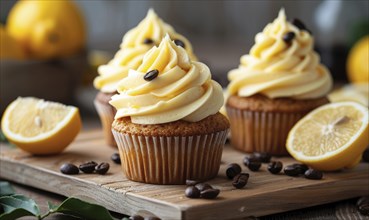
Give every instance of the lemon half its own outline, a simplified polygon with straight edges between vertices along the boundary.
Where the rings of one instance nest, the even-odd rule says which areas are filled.
[[[353,167],[360,161],[361,155],[367,147],[369,143],[369,131],[368,126],[369,122],[369,113],[368,108],[355,102],[340,102],[338,103],[333,103],[322,106],[314,110],[304,117],[293,127],[289,133],[286,145],[288,152],[297,160],[308,165],[313,168],[324,171],[330,171]]]
[[[81,121],[78,108],[71,106],[67,106],[59,103],[46,101],[31,97],[19,97],[7,107],[2,118],[1,127],[4,134],[9,141],[20,148],[30,153],[39,155],[54,154],[61,152],[72,142],[79,132],[81,128]]]

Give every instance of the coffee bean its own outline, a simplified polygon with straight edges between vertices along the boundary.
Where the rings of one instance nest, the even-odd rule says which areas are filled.
[[[274,161],[270,163],[269,163],[267,168],[269,172],[273,174],[277,174],[282,170],[283,166],[282,162],[278,161]]]
[[[358,211],[363,215],[364,215],[368,216],[369,214],[369,197],[367,196],[359,198],[356,204]]]
[[[147,38],[142,42],[145,44],[153,44],[154,42],[152,39],[148,38]]]
[[[79,165],[79,168],[82,172],[87,173],[93,173],[95,169],[95,168],[98,164],[96,162],[92,161],[88,162],[87,162],[83,164]]]
[[[144,220],[144,217],[143,217],[139,215],[134,215],[130,217],[129,220]]]
[[[306,30],[306,27],[304,23],[300,20],[296,18],[294,18],[291,23],[299,29],[302,30]]]
[[[245,156],[243,160],[244,165],[247,166],[248,166],[250,162],[261,162],[260,158],[258,158],[253,155],[248,155],[250,156]]]
[[[289,32],[285,34],[284,34],[282,38],[284,42],[285,41],[287,43],[291,43],[291,42],[295,37],[295,33],[293,32]]]
[[[64,174],[68,174],[71,175],[78,174],[79,172],[79,171],[78,167],[73,164],[69,163],[65,163],[60,167],[60,171]]]
[[[188,186],[185,191],[185,193],[186,197],[191,198],[199,198],[200,196],[200,190],[194,186]]]
[[[291,165],[293,166],[297,169],[299,170],[299,174],[304,175],[305,173],[309,168],[307,165],[298,163],[293,164]]]
[[[206,183],[199,183],[194,186],[201,191],[203,191],[208,189],[212,189],[214,188],[210,185]]]
[[[323,175],[323,173],[321,171],[313,169],[308,169],[304,174],[305,178],[314,180],[318,180],[322,179]]]
[[[200,192],[202,193],[200,193],[202,198],[207,199],[213,199],[215,198],[219,195],[220,191],[219,189],[207,189],[203,191]]]
[[[144,75],[144,80],[148,81],[152,81],[154,79],[158,76],[159,72],[157,69],[153,69],[155,70],[152,70],[148,72]]]
[[[229,179],[233,179],[234,177],[240,173],[241,173],[241,168],[238,164],[234,163],[230,163],[232,164],[229,164],[226,170],[226,174]]]
[[[201,182],[194,180],[186,180],[186,185],[189,186],[194,186],[199,183]]]
[[[118,164],[122,164],[121,163],[120,155],[117,153],[113,153],[111,157],[111,159],[114,163]]]
[[[233,178],[233,180],[232,184],[235,188],[240,189],[244,187],[247,183],[249,178],[249,174],[247,173],[241,173],[239,174]]]
[[[261,162],[256,160],[254,161],[250,161],[248,162],[248,166],[249,170],[253,171],[257,171],[259,170],[261,166]]]
[[[363,152],[362,159],[363,161],[369,163],[369,149],[367,149]]]
[[[297,167],[292,165],[289,165],[284,168],[284,173],[289,176],[297,176],[301,174],[301,170]]]
[[[104,162],[102,163],[101,163],[95,167],[96,174],[97,173],[103,175],[107,173],[110,167],[109,163]]]
[[[254,151],[253,156],[257,158],[263,163],[269,163],[271,159],[271,154],[264,152],[255,152]]]
[[[178,46],[182,46],[180,47],[185,48],[185,46],[184,42],[178,39],[177,39],[173,41],[175,42],[174,43]]]
[[[146,216],[144,220],[161,220],[161,219],[155,216],[148,216],[147,218]]]

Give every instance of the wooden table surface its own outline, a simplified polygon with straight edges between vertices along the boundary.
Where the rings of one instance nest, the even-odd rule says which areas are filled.
[[[283,213],[260,217],[254,219],[361,219],[369,219],[369,217],[362,216],[357,212],[355,204],[357,199],[346,200],[329,204],[312,207]],[[20,185],[16,183],[12,183],[17,193],[23,194],[30,197],[36,201],[40,206],[42,213],[47,209],[47,201],[49,201],[57,204],[58,203],[65,199],[65,197],[48,192],[33,188],[28,186]],[[94,120],[88,119],[84,124],[84,129],[94,129],[99,127],[99,123]],[[55,215],[47,218],[48,219],[62,220],[66,218],[60,215],[56,216]],[[124,216],[116,214],[116,217],[122,217]],[[35,219],[33,218],[21,218],[24,219]]]

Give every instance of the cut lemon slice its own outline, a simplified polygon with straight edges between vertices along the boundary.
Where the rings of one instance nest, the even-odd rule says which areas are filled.
[[[48,154],[55,154],[62,151],[72,142],[79,132],[81,128],[81,121],[78,108],[71,106],[66,106],[62,104],[53,102],[45,101],[41,99],[30,97],[23,98],[19,97],[7,107],[2,118],[1,127],[4,134],[10,142],[22,149],[30,153],[43,155]]]
[[[356,165],[363,152],[367,147],[369,143],[369,132],[368,125],[369,113],[368,108],[355,102],[341,102],[337,103],[333,103],[322,106],[314,110],[304,117],[293,127],[289,133],[286,145],[288,152],[297,160],[319,170],[326,171],[338,170],[344,168],[350,168]]]
[[[353,101],[357,102],[368,107],[369,107],[369,83],[355,83],[353,84],[348,84],[334,91],[328,95],[328,99],[332,102]]]

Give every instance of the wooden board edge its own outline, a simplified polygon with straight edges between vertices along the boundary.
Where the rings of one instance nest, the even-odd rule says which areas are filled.
[[[69,183],[65,182],[65,178],[62,173],[59,175],[49,170],[42,168],[23,164],[16,161],[8,160],[0,157],[0,178],[1,178],[21,184],[31,186],[43,190],[65,196],[69,197],[73,196],[87,201],[101,205],[112,211],[128,215],[133,215],[139,213],[144,213],[158,216],[163,219],[182,219],[183,212],[178,206],[174,206],[168,203],[153,199],[147,199],[143,200],[143,196],[128,192],[126,193],[118,193],[106,187],[78,178],[68,178]],[[100,201],[93,199],[92,195],[96,196],[97,193]],[[51,175],[44,175],[45,172],[49,173]],[[90,187],[93,183],[95,187]]]

